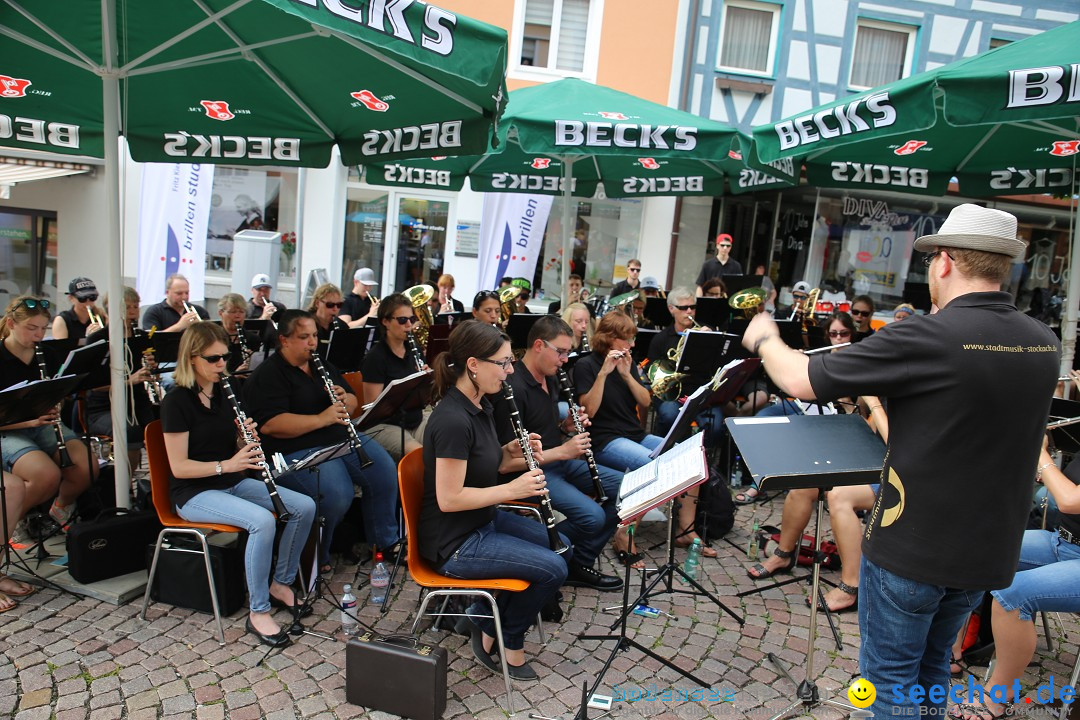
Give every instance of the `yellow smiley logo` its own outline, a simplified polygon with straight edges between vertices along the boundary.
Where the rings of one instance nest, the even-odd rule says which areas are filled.
[[[863,678],[859,678],[851,684],[848,690],[848,700],[857,708],[864,709],[870,706],[876,698],[876,688],[871,682]]]

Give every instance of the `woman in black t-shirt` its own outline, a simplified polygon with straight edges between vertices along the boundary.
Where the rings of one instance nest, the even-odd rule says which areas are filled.
[[[496,505],[517,499],[541,496],[547,492],[542,470],[527,471],[505,484],[499,484],[499,473],[518,472],[526,467],[517,441],[500,445],[487,395],[500,392],[514,361],[508,336],[486,323],[468,321],[455,328],[450,335],[449,348],[435,359],[434,397],[440,400],[427,425],[423,447],[425,472],[423,501],[420,518],[420,553],[443,573],[452,577],[475,579],[508,577],[529,580],[530,586],[522,592],[502,592],[498,597],[507,666],[511,676],[525,681],[538,677],[526,661],[523,649],[524,636],[542,606],[553,597],[566,578],[569,551],[561,556],[550,550],[544,525],[516,514],[496,511]],[[502,671],[491,654],[496,634],[492,619],[480,617],[481,606],[469,607],[473,653],[484,666],[496,673]],[[534,454],[541,452],[538,434],[530,435]]]
[[[362,366],[364,400],[365,404],[373,403],[389,382],[407,377],[418,371],[417,362],[406,346],[406,338],[417,327],[418,319],[412,304],[406,296],[399,292],[383,298],[379,306],[378,315],[381,337],[365,355]],[[403,455],[421,446],[425,427],[425,414],[419,410],[401,411],[387,422],[368,428],[365,432],[378,442],[396,461],[400,461]]]
[[[332,332],[336,330],[341,331],[347,330],[349,325],[337,318],[344,304],[341,291],[337,286],[331,283],[324,283],[317,288],[307,309],[315,319],[318,342],[317,352],[322,359],[326,360]]]
[[[254,353],[253,343],[257,339],[245,334],[243,323],[247,313],[248,304],[246,299],[238,293],[228,293],[219,299],[217,309],[221,324],[229,339],[229,357],[227,361],[227,371],[231,374],[243,374],[251,371],[251,358]]]
[[[245,549],[245,564],[250,610],[245,627],[263,643],[276,648],[290,644],[289,634],[270,617],[271,604],[289,607],[295,616],[299,615],[297,596],[292,587],[298,568],[300,552],[309,533],[315,510],[314,500],[282,487],[277,490],[289,514],[277,546],[278,558],[269,584],[277,521],[265,482],[249,476],[259,471],[262,451],[256,443],[244,443],[238,436],[237,417],[220,384],[228,354],[228,336],[221,327],[209,322],[198,322],[186,329],[181,339],[175,375],[176,385],[162,402],[162,428],[171,471],[170,498],[180,516],[193,522],[223,523],[244,528],[248,534]],[[257,440],[254,421],[247,419],[247,428]]]

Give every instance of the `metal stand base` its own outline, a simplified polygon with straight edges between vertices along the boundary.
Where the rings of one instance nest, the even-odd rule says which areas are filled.
[[[767,658],[791,683],[797,687],[796,700],[781,712],[774,716],[769,720],[779,720],[799,709],[799,715],[809,714],[812,709],[821,705],[826,705],[849,711],[856,711],[854,707],[846,703],[830,699],[821,699],[819,689],[814,681],[807,679],[797,684],[789,671],[773,653],[768,653]]]

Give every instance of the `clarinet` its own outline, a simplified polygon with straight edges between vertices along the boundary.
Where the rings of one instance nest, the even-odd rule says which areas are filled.
[[[538,466],[533,455],[528,433],[524,427],[514,397],[512,386],[504,380],[503,385],[504,397],[508,404],[517,439],[529,470],[537,470]],[[568,548],[563,544],[559,535],[555,528],[555,524],[552,507],[548,495],[539,496],[540,503],[539,510],[541,518],[546,527],[550,549],[557,554],[564,554]]]
[[[323,381],[332,404],[337,404],[346,409],[344,403],[338,400],[333,388],[333,382],[317,352],[312,352],[311,361]],[[363,449],[360,439],[355,427],[351,421],[347,421],[346,425],[350,446],[358,456],[362,469],[374,464]]]
[[[591,352],[591,348],[589,342],[587,332],[583,332],[580,347],[580,351],[583,355]]]
[[[60,459],[59,466],[62,469],[70,467],[74,465],[67,448],[64,438],[61,424],[58,420],[53,426],[56,438],[57,450]],[[41,376],[41,380],[49,380],[45,359],[40,344],[35,344],[34,352]]]
[[[248,419],[239,402],[228,379],[222,376],[221,380],[223,391],[233,410],[239,423],[241,437],[245,444],[255,444],[258,452],[262,455],[262,447],[256,440],[254,434],[249,431],[246,423]],[[284,522],[289,521],[290,515],[279,495],[271,469],[264,456],[258,463],[263,481],[267,488],[275,512],[279,521]]]
[[[422,353],[412,331],[407,331],[405,341],[404,341],[406,350],[411,357],[416,367],[417,372],[423,371],[426,364]]]
[[[581,434],[585,432],[579,413],[580,409],[575,399],[573,389],[566,372],[563,368],[558,368],[557,373],[558,381],[562,392],[569,405],[569,413],[573,421],[576,433]],[[602,503],[607,502],[608,498],[599,476],[599,472],[591,448],[586,448],[584,453],[598,502]]]

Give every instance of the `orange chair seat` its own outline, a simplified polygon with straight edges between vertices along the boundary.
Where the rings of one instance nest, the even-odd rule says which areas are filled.
[[[358,371],[354,371],[342,374],[353,394],[357,397],[358,400],[355,411],[349,416],[354,420],[360,417],[363,412],[362,406],[365,404],[362,372]]]
[[[524,580],[504,578],[484,579],[465,579],[451,578],[437,572],[430,567],[429,563],[421,558],[410,558],[408,563],[410,572],[415,582],[422,587],[431,588],[450,588],[503,590],[519,592],[526,590],[529,586],[529,582]],[[411,546],[416,543],[410,543],[410,556]]]

